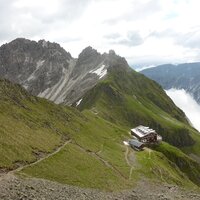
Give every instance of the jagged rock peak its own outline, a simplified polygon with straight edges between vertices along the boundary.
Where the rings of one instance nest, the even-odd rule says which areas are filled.
[[[6,47],[10,46],[9,47],[14,49],[17,48],[30,45],[31,44],[35,44],[36,46],[37,42],[29,40],[30,39],[21,38],[17,38],[8,43],[6,43],[1,46],[2,48]]]
[[[60,44],[54,42],[50,42],[43,39],[41,40],[39,40],[38,43],[40,45],[44,48],[56,49],[60,49],[64,50],[65,49],[61,47]]]
[[[114,50],[109,50],[109,53],[108,54],[106,53],[103,54],[104,58],[105,56],[105,61],[107,65],[108,65],[110,70],[130,70],[130,68],[125,58],[120,56],[116,54]]]
[[[11,44],[22,43],[27,43],[34,42],[36,41],[32,41],[28,39],[24,38],[17,38],[15,39],[10,42]]]
[[[90,46],[86,47],[85,49],[83,49],[81,53],[86,52],[97,52],[97,50]]]
[[[111,49],[110,51],[109,49],[109,55],[116,55],[115,51]]]
[[[80,60],[81,59],[87,57],[93,56],[97,56],[101,54],[98,52],[96,52],[98,51],[90,46],[89,46],[84,49],[82,51],[79,55]]]
[[[44,47],[48,48],[50,42],[43,39],[41,40],[39,40],[38,43],[39,44],[43,46]]]
[[[10,42],[3,45],[1,46],[4,47],[10,47],[16,49],[24,49],[24,47],[27,51],[26,47],[30,47],[29,50],[34,48],[45,49],[54,49],[59,51],[63,53],[67,53],[70,58],[71,58],[71,54],[65,50],[65,49],[60,46],[60,44],[54,42],[50,42],[43,39],[38,41],[38,42],[24,38],[16,38]]]

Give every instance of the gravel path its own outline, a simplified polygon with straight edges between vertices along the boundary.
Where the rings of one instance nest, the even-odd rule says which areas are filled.
[[[134,165],[136,165],[136,161],[134,153],[133,152],[135,151],[131,151],[131,153],[129,156],[129,146],[126,146],[126,150],[124,155],[125,157],[126,162],[130,168],[129,177],[130,180],[132,176],[132,172],[134,168]]]
[[[72,139],[68,140],[60,146],[54,151],[48,154],[43,157],[40,158],[34,162],[24,165],[21,166],[13,170],[9,171],[4,170],[1,172],[0,173],[0,183],[3,180],[9,179],[10,177],[14,176],[15,173],[20,171],[28,167],[33,166],[46,159],[56,154],[61,150],[68,144],[73,140],[70,140]]]
[[[14,170],[9,172],[9,173],[13,173],[18,172],[25,168],[32,166],[33,166],[46,159],[56,154],[61,150],[68,144],[72,141],[71,139],[67,141],[60,146],[54,151],[51,153],[50,153],[47,155],[38,159],[38,160],[34,162],[20,167]]]
[[[189,200],[200,200],[200,193],[191,192],[184,191],[179,188],[175,186],[169,185],[159,185],[152,184],[146,181],[141,181],[134,189],[118,193],[114,193],[102,192],[97,190],[91,189],[85,189],[73,186],[64,185],[42,179],[30,178],[23,179],[15,176],[11,174],[8,176],[4,177],[0,183],[0,199],[3,200],[139,200],[143,199],[148,200]]]

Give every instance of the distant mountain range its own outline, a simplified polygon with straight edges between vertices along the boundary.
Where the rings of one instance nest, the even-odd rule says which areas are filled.
[[[200,104],[200,62],[195,62],[197,63],[186,63],[177,65],[167,64],[139,71],[143,74],[159,83],[166,90],[171,88],[182,89],[186,90],[187,92],[191,94],[196,101]]]

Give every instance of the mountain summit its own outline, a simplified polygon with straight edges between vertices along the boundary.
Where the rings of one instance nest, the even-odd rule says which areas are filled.
[[[128,65],[125,59],[119,56],[112,50],[107,54],[105,53],[102,55],[90,46],[84,49],[79,55],[77,59],[74,58],[58,44],[49,42],[44,40],[40,40],[37,42],[21,38],[19,38],[7,44],[2,45],[0,48],[0,77],[8,79],[13,82],[21,85],[28,91],[34,95],[48,99],[57,103],[72,104],[78,99],[87,91],[97,84],[98,81],[106,76],[108,68],[112,68],[113,65],[117,69],[117,64],[127,69],[128,69]]]

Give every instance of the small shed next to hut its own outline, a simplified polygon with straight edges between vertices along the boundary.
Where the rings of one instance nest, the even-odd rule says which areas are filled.
[[[143,149],[144,145],[145,144],[137,140],[131,140],[130,139],[129,144],[133,149],[139,150],[138,151]]]

